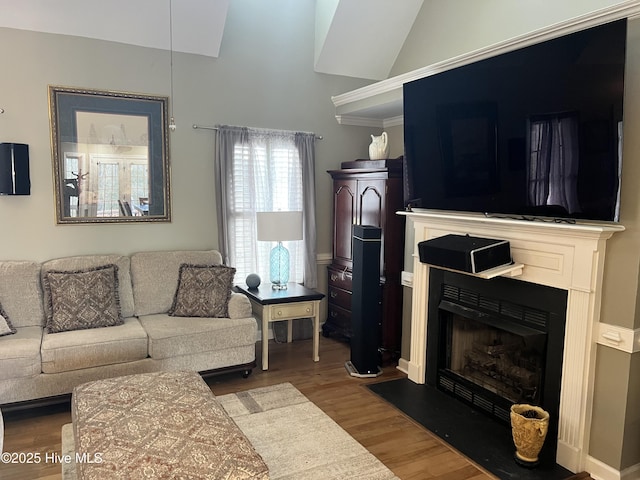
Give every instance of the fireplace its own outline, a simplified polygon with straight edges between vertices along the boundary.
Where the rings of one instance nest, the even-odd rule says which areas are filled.
[[[536,284],[501,278],[486,280],[431,267],[429,285],[429,305],[427,335],[427,364],[426,383],[466,403],[497,421],[509,425],[511,404],[526,403],[540,406],[549,412],[552,420],[550,431],[553,438],[557,431],[566,311],[567,291]],[[555,444],[550,442],[543,455],[555,456]]]
[[[541,382],[540,404],[555,417],[553,431],[548,434],[545,448],[555,451],[556,462],[572,472],[589,471],[599,466],[589,455],[588,448],[591,431],[596,343],[606,344],[610,325],[599,323],[606,241],[616,232],[624,230],[624,226],[612,224],[562,224],[487,217],[483,215],[426,211],[400,212],[411,220],[413,227],[414,259],[412,281],[410,356],[401,360],[400,367],[407,371],[409,380],[418,384],[430,383],[434,386],[450,378],[464,386],[475,382],[456,371],[462,368],[446,363],[447,350],[438,348],[439,343],[447,334],[441,318],[464,317],[469,305],[444,299],[432,300],[431,291],[444,288],[435,286],[438,276],[445,276],[445,271],[420,262],[417,247],[418,242],[450,234],[465,235],[507,240],[510,244],[515,268],[483,273],[477,276],[462,275],[462,286],[490,298],[489,305],[496,300],[506,300],[507,306],[530,307],[528,318],[541,311],[550,316],[544,322],[548,328],[532,328],[531,340],[544,333],[546,346],[538,361],[545,366],[539,378],[534,374],[529,383]],[[536,293],[516,294],[515,299],[503,297],[503,293],[533,285],[542,289],[534,288],[526,292],[559,291],[564,309],[547,308],[548,301],[534,300]],[[498,420],[507,401],[493,397],[492,385],[486,385],[480,387],[490,393],[479,394],[476,403],[483,403],[486,395],[493,404],[485,408],[496,412]],[[501,321],[512,318],[507,314],[489,314]],[[489,330],[487,345],[492,343],[493,330]],[[469,320],[458,319],[465,329]],[[448,306],[447,302],[457,305],[448,309],[440,306]],[[478,311],[485,313],[485,303]],[[485,295],[485,287],[493,290]],[[468,296],[465,289],[461,297]],[[444,355],[445,363],[439,362]]]

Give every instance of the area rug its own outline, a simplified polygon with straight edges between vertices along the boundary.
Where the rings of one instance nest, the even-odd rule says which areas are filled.
[[[270,480],[399,480],[389,469],[293,386],[289,382],[216,397],[251,442],[268,466]],[[69,453],[73,458],[73,430],[70,424],[62,428],[63,453]],[[63,464],[63,480],[76,480],[74,464]]]

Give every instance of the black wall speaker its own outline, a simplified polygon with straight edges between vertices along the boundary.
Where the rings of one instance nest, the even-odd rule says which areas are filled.
[[[352,300],[351,310],[352,334],[350,339],[351,359],[345,366],[352,376],[367,377],[380,375],[381,371],[378,365],[379,361],[378,347],[380,343],[381,302],[380,269],[381,228],[372,226],[354,225],[353,230]]]
[[[0,195],[30,195],[29,157],[28,145],[24,144],[10,143],[0,143]]]

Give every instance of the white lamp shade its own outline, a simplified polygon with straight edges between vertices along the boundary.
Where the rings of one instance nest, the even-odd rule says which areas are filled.
[[[257,239],[260,241],[290,241],[303,239],[302,218],[302,211],[278,211],[276,212],[257,212]]]

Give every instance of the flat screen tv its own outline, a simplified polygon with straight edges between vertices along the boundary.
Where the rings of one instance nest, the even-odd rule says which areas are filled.
[[[529,219],[617,221],[619,208],[626,29],[626,20],[620,20],[543,42],[419,79],[404,85],[404,127],[406,172],[405,205],[429,209],[480,212],[490,215]]]

